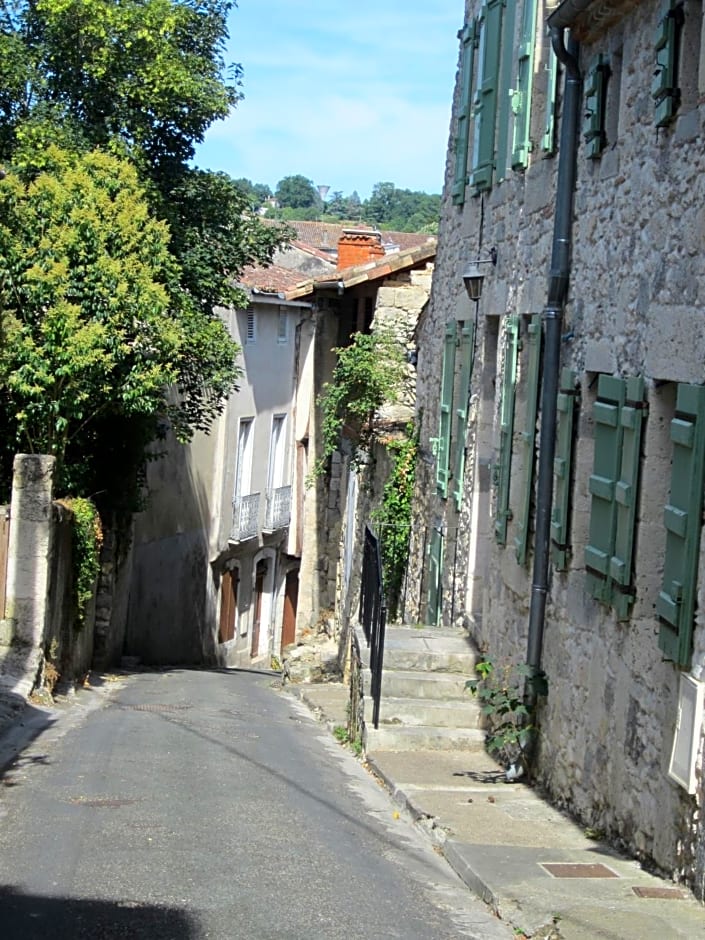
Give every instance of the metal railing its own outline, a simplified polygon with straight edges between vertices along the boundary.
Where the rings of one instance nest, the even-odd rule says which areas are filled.
[[[265,528],[270,531],[285,527],[289,524],[291,516],[291,485],[276,488],[268,492],[267,497],[267,504]]]
[[[259,511],[260,493],[254,493],[240,497],[236,497],[233,501],[233,514],[230,541],[235,542],[242,541],[257,535],[259,522]]]
[[[359,613],[360,620],[370,653],[371,685],[371,693],[373,701],[373,728],[378,729],[380,705],[386,621],[386,609],[383,586],[380,541],[367,525],[365,531]]]

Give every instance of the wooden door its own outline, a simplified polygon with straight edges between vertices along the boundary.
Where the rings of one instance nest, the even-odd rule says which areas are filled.
[[[219,632],[219,642],[223,643],[233,639],[235,635],[235,628],[237,613],[239,574],[238,569],[224,571],[221,580],[221,598]]]
[[[282,626],[281,647],[282,651],[286,646],[295,642],[295,631],[299,582],[299,569],[295,569],[287,573],[285,587],[284,608]]]
[[[262,560],[257,563],[255,581],[254,606],[254,615],[251,648],[251,656],[254,657],[258,654],[263,593],[264,581],[267,571],[267,562]]]

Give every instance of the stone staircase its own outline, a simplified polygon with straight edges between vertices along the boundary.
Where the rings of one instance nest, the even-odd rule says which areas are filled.
[[[369,668],[369,651],[361,631],[358,636],[364,669],[363,678],[365,692],[364,707],[365,730],[363,743],[367,752],[425,750],[483,750],[485,735],[481,727],[481,715],[477,700],[465,689],[466,680],[477,677],[474,668],[479,656],[466,631],[452,628],[388,627],[386,632],[379,728],[374,730],[372,723],[371,674]]]

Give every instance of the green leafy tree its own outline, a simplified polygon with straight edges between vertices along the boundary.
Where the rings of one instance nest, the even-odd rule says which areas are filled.
[[[320,203],[320,198],[317,190],[312,181],[301,175],[293,175],[284,178],[278,182],[275,192],[275,196],[281,208],[303,209],[308,208],[317,208]]]
[[[149,438],[157,436],[157,424],[168,417],[179,438],[186,440],[199,428],[207,427],[222,398],[233,390],[239,373],[234,363],[237,350],[220,319],[203,311],[180,285],[178,268],[170,251],[167,224],[152,217],[135,169],[125,161],[99,151],[79,156],[51,146],[43,158],[50,166],[27,183],[13,173],[0,183],[0,413],[5,447],[54,454],[63,487],[90,480],[95,426],[116,422]],[[3,464],[7,480],[9,459]]]

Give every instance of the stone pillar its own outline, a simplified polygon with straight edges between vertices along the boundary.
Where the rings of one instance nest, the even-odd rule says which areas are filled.
[[[18,454],[14,460],[6,595],[5,620],[0,622],[0,671],[30,681],[30,689],[41,661],[41,650],[44,639],[49,585],[52,524],[52,494],[55,457]]]

